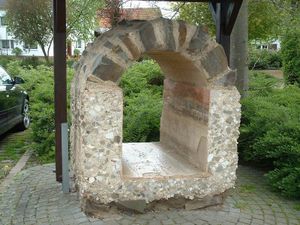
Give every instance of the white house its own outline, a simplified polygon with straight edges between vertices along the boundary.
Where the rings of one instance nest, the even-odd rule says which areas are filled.
[[[0,55],[14,55],[12,52],[14,48],[20,48],[22,51],[22,55],[25,56],[44,56],[41,48],[37,45],[29,46],[27,45],[23,42],[15,39],[13,35],[8,32],[7,31],[7,26],[5,18],[6,13],[5,8],[5,4],[6,0],[0,0]],[[72,43],[72,45],[71,50],[72,48],[72,55],[74,50],[74,49],[78,49],[81,53],[85,48],[86,43],[80,40],[78,40]],[[53,56],[53,43],[51,44],[49,52],[49,56]],[[48,49],[48,46],[46,46],[46,49]]]
[[[280,50],[281,46],[281,42],[278,40],[273,41],[268,43],[266,42],[260,42],[258,43],[254,42],[254,44],[256,47],[256,49],[267,50],[272,50],[276,51]]]

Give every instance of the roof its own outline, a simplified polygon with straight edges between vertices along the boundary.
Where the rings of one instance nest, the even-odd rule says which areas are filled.
[[[119,21],[124,20],[129,20],[127,21],[134,20],[150,20],[162,17],[161,9],[157,8],[124,8],[122,9],[121,10],[121,15]],[[109,15],[109,10],[105,9],[98,12],[99,24],[100,28],[109,28],[111,27]]]

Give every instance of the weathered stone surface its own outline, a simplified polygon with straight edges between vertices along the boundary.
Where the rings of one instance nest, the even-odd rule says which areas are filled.
[[[113,61],[113,60],[108,58],[107,56],[104,56],[98,59],[100,60],[95,62],[96,65],[92,73],[96,76],[105,81],[108,80],[114,81],[114,82],[118,81],[124,68],[118,64]]]
[[[221,195],[217,195],[215,196],[207,196],[201,199],[197,199],[191,200],[186,202],[185,207],[186,210],[192,210],[204,208],[206,207],[218,205],[223,203],[223,196]]]
[[[228,68],[228,61],[226,57],[219,57],[222,56],[224,53],[225,55],[224,50],[221,46],[216,46],[214,49],[210,50],[206,53],[205,53],[203,58],[202,58],[201,62],[204,68],[210,76],[211,77],[217,76],[221,76]]]
[[[236,71],[229,71],[226,57],[222,48],[201,29],[182,22],[178,22],[165,19],[159,19],[152,21],[134,21],[122,24],[97,38],[94,43],[88,46],[77,67],[77,71],[72,84],[72,102],[71,157],[72,169],[79,192],[83,210],[88,211],[86,201],[99,206],[116,202],[139,201],[148,203],[162,199],[178,198],[195,199],[204,199],[206,203],[212,203],[205,197],[219,194],[234,186],[237,164],[237,143],[240,114],[239,94],[232,82]],[[145,54],[156,60],[165,74],[163,113],[161,119],[161,134],[158,154],[154,154],[149,159],[161,160],[160,166],[166,161],[166,170],[161,166],[162,171],[155,170],[155,163],[150,162],[143,168],[146,172],[137,171],[138,176],[126,175],[122,147],[123,100],[122,91],[116,84],[125,68]],[[170,169],[171,162],[178,162],[178,170]],[[192,208],[203,204],[196,201],[186,207]],[[143,150],[140,155],[136,156],[136,160],[143,156]],[[188,164],[194,168],[183,167]],[[180,170],[180,174],[173,173]],[[134,163],[133,159],[127,162]],[[192,175],[187,171],[193,171]]]
[[[132,201],[128,200],[130,201],[121,201],[117,202],[117,205],[122,208],[125,208],[126,210],[130,210],[140,213],[144,213],[146,206],[146,201],[144,200],[138,200]]]
[[[226,87],[229,86],[233,86],[235,84],[236,78],[236,71],[231,70],[227,70],[229,71],[224,75],[223,73],[222,76],[213,78],[211,84],[215,86],[222,86]]]
[[[204,49],[206,44],[207,44],[209,39],[209,35],[204,30],[202,27],[198,27],[197,30],[194,35],[191,41],[190,42],[188,50],[191,52],[195,52],[200,51]]]

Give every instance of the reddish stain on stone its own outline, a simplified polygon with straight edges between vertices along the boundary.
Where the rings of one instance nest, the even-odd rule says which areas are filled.
[[[197,87],[184,83],[180,82],[176,82],[169,79],[165,79],[164,84],[164,96],[165,98],[169,97],[173,97],[187,100],[192,101],[206,108],[207,109],[209,109],[210,95],[210,90],[206,88],[201,87]]]

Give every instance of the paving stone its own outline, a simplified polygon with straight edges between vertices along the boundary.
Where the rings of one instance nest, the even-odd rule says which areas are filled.
[[[192,222],[196,225],[207,225],[208,223],[209,222],[205,221],[197,219],[198,220],[196,220]]]
[[[84,225],[92,224],[97,225],[131,225],[135,224],[160,225],[166,224],[170,225],[174,224],[187,225],[194,224],[198,225],[209,224],[213,225],[222,224],[247,224],[260,225],[275,224],[282,225],[286,224],[295,225],[300,225],[300,213],[294,209],[295,204],[299,204],[299,201],[290,201],[277,197],[275,193],[270,192],[265,186],[255,189],[269,193],[262,195],[266,198],[271,198],[274,202],[269,206],[262,202],[259,206],[264,205],[266,210],[257,209],[257,205],[249,204],[248,211],[232,208],[234,204],[225,204],[220,208],[212,208],[201,210],[188,211],[182,210],[173,210],[162,212],[153,212],[139,215],[135,214],[121,214],[121,219],[107,221],[89,218],[80,210],[78,201],[75,195],[62,195],[60,184],[55,182],[55,174],[51,172],[54,168],[54,164],[30,168],[26,171],[22,171],[6,190],[0,194],[0,225],[5,225],[9,224],[16,225],[32,224],[39,225],[75,225],[79,224]],[[245,202],[255,194],[255,201],[260,201],[257,197],[256,192],[251,195],[242,197],[238,192],[233,192],[232,196],[228,196],[226,201],[235,202],[233,199]],[[238,185],[242,185],[240,178],[244,178],[252,169],[247,167],[240,167],[238,171]],[[246,184],[252,183],[259,187],[258,179],[259,173],[252,173],[245,180]],[[29,204],[29,202],[34,202],[36,198],[35,195],[39,196],[37,204]],[[275,206],[276,210],[273,209],[275,205],[280,206],[281,212]]]
[[[160,222],[164,225],[171,225],[175,223],[173,220],[169,219],[165,220],[163,220]]]
[[[160,225],[161,223],[159,220],[155,219],[151,220],[148,224],[149,225]],[[174,223],[177,224],[179,223]],[[175,222],[176,222],[176,221],[175,220]]]
[[[102,221],[95,221],[90,224],[97,225],[107,225]]]

